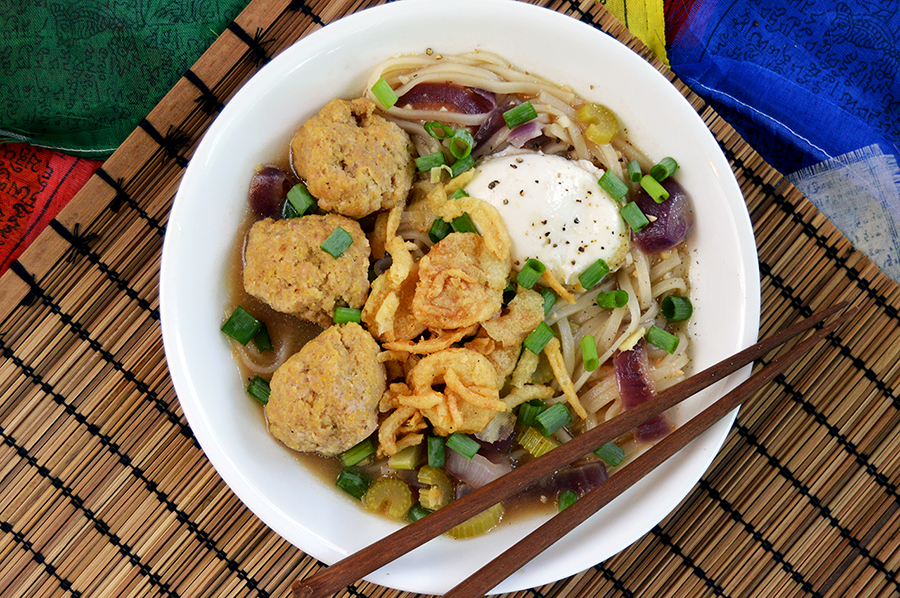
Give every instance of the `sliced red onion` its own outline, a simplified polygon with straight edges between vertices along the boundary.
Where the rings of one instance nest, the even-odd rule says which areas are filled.
[[[645,253],[657,253],[671,248],[683,242],[687,236],[694,221],[694,217],[690,199],[679,183],[670,177],[660,183],[669,194],[669,198],[661,203],[657,203],[643,188],[636,195],[634,201],[651,222],[648,226],[639,231],[633,233],[633,239],[636,245]]]
[[[520,125],[511,131],[507,137],[510,144],[517,148],[521,148],[530,140],[538,138],[542,133],[542,123],[533,120]]]
[[[472,149],[478,149],[481,145],[492,137],[498,131],[507,124],[503,118],[503,113],[519,104],[519,100],[509,100],[502,105],[494,108],[486,117],[473,136],[475,147]]]
[[[508,452],[513,440],[515,430],[516,418],[512,412],[508,411],[497,414],[487,425],[483,430],[474,434],[475,438],[482,446],[482,453],[491,457],[488,453],[498,453],[504,455]]]
[[[248,197],[250,207],[253,212],[262,217],[278,217],[281,213],[283,202],[292,185],[285,171],[275,166],[265,166],[256,173],[251,180]]]
[[[445,109],[452,112],[468,114],[486,114],[495,108],[496,102],[492,93],[445,82],[424,82],[418,84],[398,99],[397,105],[422,110],[438,110]]]
[[[518,496],[539,498],[544,497],[556,497],[561,491],[570,490],[581,496],[595,488],[608,479],[608,473],[603,461],[590,461],[579,465],[575,465],[561,469],[545,479],[523,490]]]
[[[656,387],[649,374],[649,363],[642,339],[629,351],[617,351],[613,358],[614,368],[620,396],[626,409],[633,408],[656,395]],[[642,424],[635,429],[634,433],[637,440],[646,442],[656,440],[668,434],[672,429],[671,421],[667,414],[661,414]]]
[[[445,469],[449,473],[474,488],[479,488],[507,473],[513,469],[510,463],[495,463],[480,454],[476,454],[472,460],[468,460],[455,451],[448,449],[446,453]]]

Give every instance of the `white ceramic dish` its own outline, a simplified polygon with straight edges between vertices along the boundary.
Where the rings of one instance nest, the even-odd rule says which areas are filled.
[[[645,61],[609,36],[567,16],[511,0],[405,0],[351,15],[310,35],[276,57],[240,90],[210,127],[186,171],[172,209],[163,252],[160,290],[164,342],[171,375],[188,421],[217,472],[246,505],[270,527],[300,549],[330,564],[396,529],[395,524],[369,514],[303,468],[293,456],[266,433],[258,406],[247,395],[220,328],[226,303],[225,268],[234,233],[246,209],[246,192],[254,166],[284,154],[294,130],[331,98],[358,96],[370,67],[388,56],[431,49],[448,54],[477,48],[495,51],[521,66],[574,87],[582,96],[609,105],[627,125],[633,141],[653,157],[676,156],[682,166],[679,179],[693,197],[697,219],[693,236],[694,368],[701,369],[754,342],[758,330],[759,290],[755,242],[742,195],[716,141],[678,91]],[[677,506],[710,464],[730,428],[733,418],[723,421],[627,493],[495,589],[504,593],[551,582],[599,563],[636,541]],[[434,594],[443,593],[543,522],[535,517],[465,542],[440,537],[366,578],[374,582],[406,591]],[[747,369],[684,404],[680,417],[689,416],[746,377]]]

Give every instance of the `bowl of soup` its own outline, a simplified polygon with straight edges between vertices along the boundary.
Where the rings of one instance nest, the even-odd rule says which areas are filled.
[[[464,183],[445,187],[445,196],[460,188],[469,195],[445,218],[448,224],[468,209],[478,230],[466,236],[465,227],[444,232],[495,248],[488,220],[499,217],[506,231],[507,269],[501,292],[516,288],[517,277],[535,258],[564,290],[641,294],[616,273],[636,268],[630,222],[622,219],[620,208],[641,191],[635,182],[623,201],[586,206],[560,200],[547,181],[565,180],[579,198],[600,197],[602,172],[616,169],[596,156],[605,141],[588,134],[583,156],[573,122],[583,117],[580,131],[595,123],[581,108],[598,105],[615,115],[619,125],[610,143],[620,178],[627,180],[627,163],[639,162],[642,177],[666,157],[678,160],[672,177],[689,197],[693,222],[682,244],[664,255],[684,263],[684,282],[662,272],[664,259],[654,257],[643,266],[668,282],[640,308],[607,327],[631,331],[612,346],[597,341],[603,368],[612,368],[612,355],[631,346],[622,343],[659,320],[651,305],[665,295],[685,296],[694,310],[688,321],[667,330],[681,340],[685,358],[674,367],[682,377],[709,366],[755,342],[759,325],[759,289],[755,242],[743,197],[717,142],[683,96],[653,67],[607,34],[564,15],[522,3],[500,0],[447,2],[408,0],[358,12],[307,36],[277,56],[245,84],[210,126],[189,164],[173,204],[163,251],[160,287],[164,344],[172,380],[189,424],[219,475],[254,514],[293,545],[325,563],[334,563],[405,524],[367,511],[357,499],[334,485],[340,457],[323,466],[270,432],[266,409],[246,393],[250,374],[222,329],[243,295],[248,230],[265,215],[255,214],[248,195],[255,176],[266,166],[282,169],[291,183],[310,183],[311,175],[298,173],[291,147],[300,129],[335,99],[347,103],[365,97],[379,117],[396,124],[404,101],[389,109],[372,89],[379,80],[414,104],[404,85],[420,65],[395,65],[420,58],[427,66],[448,57],[501,63],[503,78],[536,75],[546,87],[523,92],[450,74],[433,79],[491,96],[482,113],[533,103],[536,117],[500,130],[499,154],[484,139],[472,143],[473,156]],[[607,559],[639,539],[678,505],[714,459],[734,419],[731,415],[495,589],[504,593],[556,581]],[[552,516],[553,509],[539,506],[506,516],[491,531],[466,540],[441,536],[367,577],[370,581],[406,591],[437,594],[447,591]],[[448,185],[465,159],[449,153],[447,136],[464,129],[477,134],[480,125],[442,119],[439,111],[404,124],[412,160],[443,152],[448,158],[441,167],[425,163],[409,172],[413,186]],[[560,294],[545,319],[565,353],[584,321],[561,311],[568,304]],[[747,377],[746,369],[686,401],[671,417],[675,426]],[[464,332],[447,346],[456,351],[471,350],[485,322],[509,311],[509,295],[480,320],[445,325]],[[390,204],[378,205],[365,215],[346,207],[331,208],[320,198],[317,219],[342,210],[370,236],[378,213],[390,213]],[[299,318],[297,352],[330,325],[320,315]],[[420,231],[422,242],[408,241],[416,264],[447,239]],[[377,338],[378,348],[394,359],[415,344],[438,335],[425,333],[386,348],[391,339]],[[570,375],[583,399],[596,382],[579,358]],[[563,403],[579,421],[574,404],[552,379],[537,381],[556,390],[545,404]],[[426,419],[425,435],[450,436],[454,425]],[[394,368],[395,383],[429,355],[421,355]],[[612,268],[599,279],[579,278],[599,260]],[[663,363],[669,353],[650,345],[651,364]],[[429,133],[418,140],[423,122],[442,122]],[[511,390],[508,381],[490,398],[502,400]],[[394,265],[382,263],[370,277],[382,276]],[[518,195],[516,210],[504,209],[504,200]],[[528,215],[536,203],[547,217]],[[357,325],[379,335],[365,318]],[[515,178],[501,173],[521,171],[530,176]],[[548,287],[543,276],[531,292]],[[270,221],[285,220],[280,208]],[[384,256],[370,254],[370,267]],[[363,301],[343,296],[339,304]],[[557,87],[572,95],[553,96]],[[374,415],[383,422],[391,410]],[[603,225],[590,231],[589,219]]]

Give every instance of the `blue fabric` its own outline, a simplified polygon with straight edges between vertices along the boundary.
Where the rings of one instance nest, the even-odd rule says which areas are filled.
[[[825,0],[696,0],[689,5],[687,17],[668,38],[668,55],[673,71],[694,91],[703,97],[772,165],[785,174],[867,147],[876,146],[885,154],[900,155],[900,9],[899,0],[848,0],[836,3]]]

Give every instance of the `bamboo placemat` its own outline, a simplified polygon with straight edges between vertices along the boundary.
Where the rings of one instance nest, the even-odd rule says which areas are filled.
[[[3,597],[286,597],[291,580],[323,566],[272,533],[236,499],[206,460],[184,418],[167,373],[160,332],[157,287],[161,246],[173,195],[196,143],[223,104],[263,63],[303,35],[373,2],[361,0],[255,0],[161,102],[0,282],[0,591]],[[823,216],[593,0],[538,2],[594,25],[630,45],[675,83],[715,133],[743,190],[755,226],[763,291],[761,334],[768,334],[822,306],[845,298],[862,309],[858,318],[744,408],[719,457],[679,508],[634,545],[605,562],[568,579],[513,595],[558,598],[614,596],[886,596],[899,594],[900,408],[897,359],[900,322],[898,287],[849,244]],[[361,581],[341,595],[374,598],[408,595]]]

